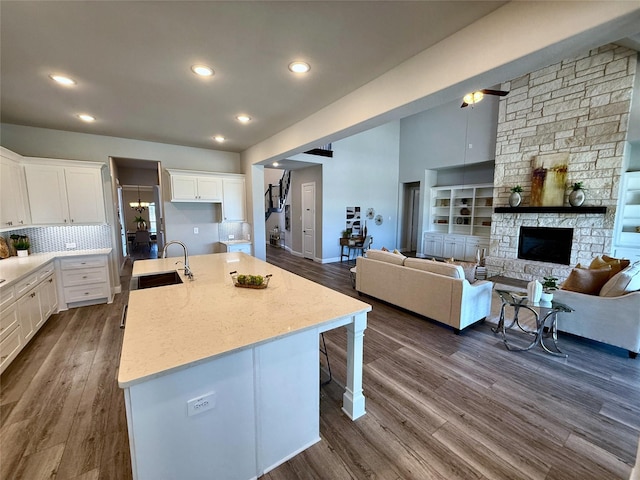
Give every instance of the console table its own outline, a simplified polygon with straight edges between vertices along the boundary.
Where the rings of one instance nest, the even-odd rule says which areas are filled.
[[[339,238],[341,248],[340,261],[342,262],[343,258],[346,257],[348,262],[351,257],[351,248],[359,244],[361,245],[364,241],[364,237],[352,237],[348,238]],[[346,248],[346,254],[345,251],[345,246]]]

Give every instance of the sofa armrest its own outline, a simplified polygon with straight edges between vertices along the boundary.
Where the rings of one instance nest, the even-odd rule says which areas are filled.
[[[640,352],[640,291],[630,293],[617,297],[604,297],[563,290],[559,290],[554,293],[554,300],[565,304],[575,310],[571,313],[559,313],[558,318],[558,329],[562,331],[623,348],[636,353]]]

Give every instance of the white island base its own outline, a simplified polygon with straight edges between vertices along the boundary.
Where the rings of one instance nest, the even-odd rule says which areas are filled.
[[[127,319],[127,329],[121,362],[120,383],[124,391],[134,479],[143,480],[204,479],[245,480],[259,477],[319,441],[319,392],[320,380],[319,333],[341,326],[347,326],[347,386],[343,398],[343,411],[353,420],[365,414],[365,401],[362,392],[362,346],[368,305],[347,297],[350,310],[336,306],[339,299],[329,298],[340,293],[323,291],[326,300],[335,300],[328,309],[343,309],[339,317],[334,310],[322,321],[311,318],[317,315],[308,309],[302,321],[309,325],[285,332],[174,368],[134,375],[134,356],[127,342],[127,335],[136,336],[141,332],[139,323],[131,325]],[[300,287],[308,291],[310,282],[270,266],[277,281],[266,289],[273,295],[282,287],[302,282]],[[246,313],[249,299],[260,301],[260,292],[240,292],[232,286],[226,295],[240,295]],[[135,291],[129,302],[135,311],[144,304],[134,301],[152,294],[148,291]],[[169,287],[173,290],[183,287],[200,289],[205,286],[203,282]],[[196,291],[183,293],[197,305]],[[180,293],[172,295],[174,302],[180,304]],[[191,323],[196,327],[198,312],[192,312],[196,318]],[[228,336],[244,334],[228,330]],[[288,309],[297,310],[287,299]],[[164,287],[150,290],[159,293]],[[166,355],[170,357],[175,353],[167,350]],[[325,288],[313,283],[313,288]],[[156,360],[161,363],[162,354]]]

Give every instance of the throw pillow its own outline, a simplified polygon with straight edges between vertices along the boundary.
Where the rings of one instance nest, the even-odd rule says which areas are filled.
[[[640,290],[640,261],[638,261],[623,270],[608,280],[600,291],[600,296],[609,297],[614,297],[623,295],[635,291]]]
[[[605,283],[609,280],[611,267],[607,265],[607,268],[595,269],[573,268],[569,276],[562,285],[560,289],[593,295],[598,295],[598,294]]]
[[[465,277],[469,283],[473,284],[476,280],[475,276],[477,264],[472,262],[468,262],[456,261],[452,258],[450,259],[446,259],[445,262],[450,264],[457,265],[461,266],[464,272]]]
[[[610,277],[616,274],[629,265],[629,260],[615,258],[604,255],[602,256],[598,256],[593,259],[589,267],[591,269],[596,269],[605,268],[609,265],[611,268]]]

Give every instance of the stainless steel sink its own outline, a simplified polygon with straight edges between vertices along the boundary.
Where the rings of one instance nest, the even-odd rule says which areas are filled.
[[[137,288],[142,289],[158,287],[162,286],[179,284],[184,283],[176,271],[172,272],[168,272],[142,276],[138,277]]]

